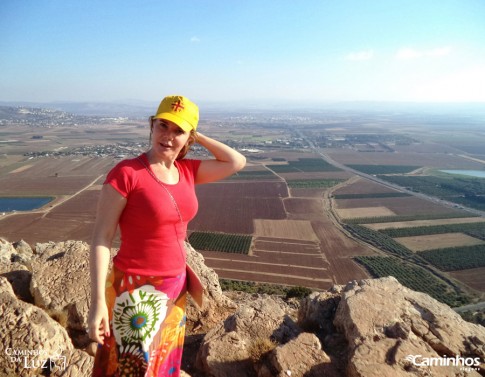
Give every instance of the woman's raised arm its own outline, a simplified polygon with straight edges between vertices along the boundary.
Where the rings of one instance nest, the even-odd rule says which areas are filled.
[[[241,154],[232,148],[222,143],[199,133],[196,142],[207,149],[216,159],[203,160],[199,168],[195,181],[196,184],[207,183],[220,180],[233,174],[244,168],[247,159]]]

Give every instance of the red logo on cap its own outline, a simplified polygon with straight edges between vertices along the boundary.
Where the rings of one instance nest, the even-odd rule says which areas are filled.
[[[184,107],[180,100],[177,101],[172,103],[172,108],[175,112],[179,112],[183,110],[184,108]]]

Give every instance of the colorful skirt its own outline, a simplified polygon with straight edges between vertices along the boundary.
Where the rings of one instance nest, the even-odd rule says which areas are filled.
[[[127,376],[136,377],[166,376],[178,377],[180,373],[182,353],[185,333],[186,281],[185,272],[175,277],[162,277],[131,275],[123,272],[114,267],[109,275],[106,284],[106,299],[109,313],[110,327],[110,337],[106,338],[103,345],[99,345],[96,353],[92,377],[123,377]]]

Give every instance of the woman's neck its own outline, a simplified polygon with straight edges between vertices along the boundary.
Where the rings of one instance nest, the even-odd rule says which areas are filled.
[[[147,158],[150,164],[159,166],[168,170],[170,170],[174,165],[175,160],[168,159],[164,159],[156,156],[153,152],[152,149],[151,149],[146,152],[146,154]]]

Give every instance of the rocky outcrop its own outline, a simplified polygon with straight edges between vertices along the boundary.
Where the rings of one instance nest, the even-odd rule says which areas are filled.
[[[187,319],[192,328],[191,331],[206,332],[217,323],[222,320],[235,311],[237,307],[234,302],[224,295],[220,286],[218,276],[213,269],[209,268],[205,265],[204,257],[198,252],[188,243],[186,243],[187,262],[198,275],[205,289],[203,307],[199,308],[193,303],[189,295],[189,302],[192,304],[187,307]]]
[[[216,273],[205,266],[202,255],[189,247],[187,253],[189,262],[206,287],[205,302],[201,309],[189,304],[187,333],[189,341],[186,351],[193,349],[197,356],[196,367],[186,361],[183,368],[198,376],[264,377],[371,376],[478,376],[485,371],[475,363],[485,361],[485,327],[464,322],[452,309],[428,296],[405,288],[393,277],[350,282],[345,286],[335,286],[327,292],[315,292],[301,301],[287,301],[275,296],[240,294],[228,297],[221,291]],[[87,316],[89,297],[88,245],[78,241],[38,244],[33,248],[22,242],[12,244],[0,239],[0,325],[2,329],[0,347],[0,376],[34,376],[46,371],[42,366],[49,368],[51,376],[90,376],[94,358],[81,349],[79,338],[86,337],[84,326]],[[51,318],[58,318],[62,325]]]
[[[438,375],[445,376],[480,375],[471,368],[463,368],[464,365],[453,366],[418,366],[414,363],[422,364],[423,358],[439,358],[443,359],[460,357],[469,359],[470,364],[474,358],[479,358],[483,363],[485,356],[485,327],[466,322],[456,313],[447,306],[425,294],[413,291],[403,286],[393,277],[349,283],[342,292],[341,300],[336,313],[334,323],[336,327],[347,339],[350,354],[347,371],[347,376],[367,376],[371,375],[388,376],[419,376]],[[419,356],[413,364],[413,356]]]
[[[252,357],[254,358],[255,348],[266,340],[277,343],[284,343],[290,339],[295,338],[301,331],[295,323],[296,313],[283,300],[270,296],[259,296],[255,295],[253,300],[242,306],[232,315],[208,332],[204,339],[197,357],[199,367],[209,375],[217,377],[230,376],[238,377],[255,375]]]
[[[89,265],[89,247],[85,242],[71,241],[58,243],[36,244],[36,255],[27,263],[32,274],[31,291],[35,305],[50,311],[67,313],[67,326],[74,330],[84,330],[87,326],[87,320],[89,308],[90,296]]]
[[[41,309],[17,299],[11,285],[5,277],[0,277],[0,324],[1,328],[0,355],[0,376],[36,376],[51,366],[55,371],[57,363],[73,350],[73,345],[65,329],[56,322],[45,312]]]

